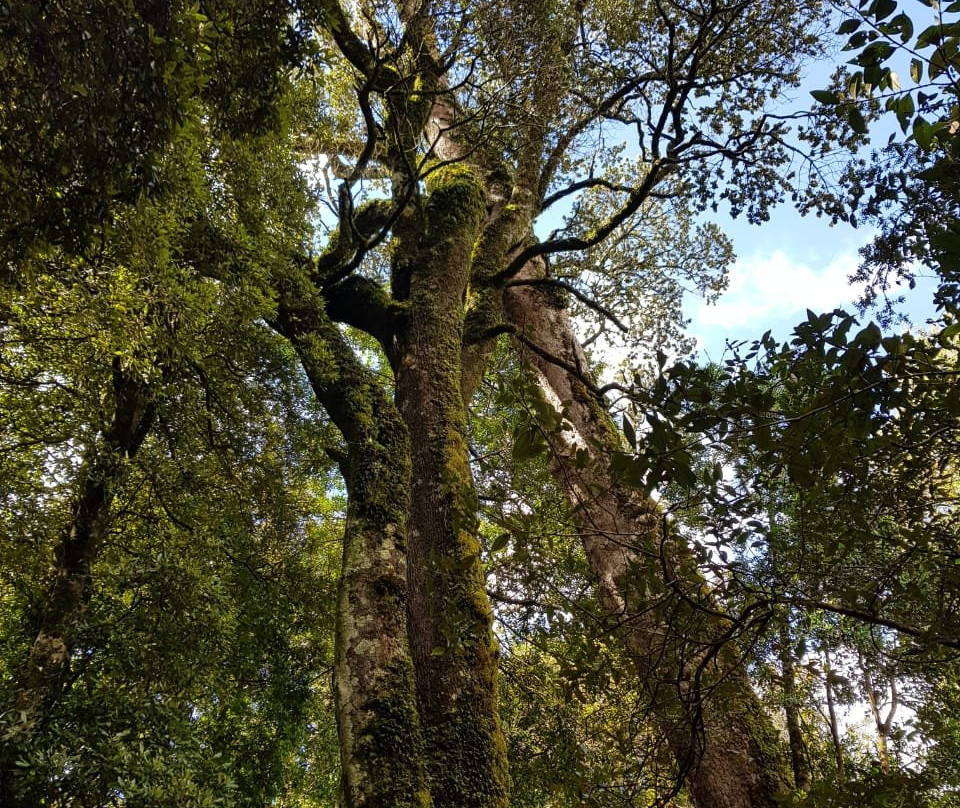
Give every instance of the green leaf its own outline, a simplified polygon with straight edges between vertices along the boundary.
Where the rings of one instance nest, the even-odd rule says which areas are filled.
[[[677,460],[682,462],[677,462],[673,468],[673,482],[678,485],[684,488],[691,488],[695,487],[698,481],[697,475],[689,463],[683,462],[690,456],[685,453],[681,453],[686,457],[678,457]]]
[[[934,132],[932,126],[923,117],[919,117],[914,120],[912,131],[914,139],[920,148],[926,151],[931,151],[934,138]]]
[[[891,21],[891,25],[895,26],[900,31],[900,39],[902,43],[906,43],[912,38],[914,31],[914,24],[910,17],[905,13],[901,13]]]
[[[843,50],[855,50],[864,46],[870,39],[870,35],[864,31],[859,31],[851,36],[848,41],[847,45],[844,46]]]
[[[897,3],[893,0],[877,0],[872,9],[872,13],[875,21],[879,22],[892,14],[897,9]]]
[[[931,238],[931,243],[942,254],[941,261],[947,256],[955,258],[960,252],[960,232],[957,232],[955,228],[951,227],[934,234]]]
[[[960,334],[960,322],[949,325],[937,334],[938,339],[943,340],[953,337]]]
[[[915,113],[915,107],[912,95],[906,94],[896,101],[896,115],[901,128],[904,133],[908,131],[911,122]]]
[[[800,453],[795,453],[788,458],[787,467],[788,473],[791,480],[798,485],[802,487],[809,485],[813,481],[813,476],[808,458],[804,455]]]
[[[880,329],[875,323],[871,322],[854,337],[853,343],[867,349],[874,349],[881,345],[882,333]]]
[[[868,94],[870,94],[870,88],[877,87],[884,87],[886,76],[888,71],[878,63],[871,62],[865,66],[864,73],[864,80],[868,87]]]
[[[835,105],[840,102],[840,98],[835,92],[827,90],[815,90],[810,92],[814,99],[820,103],[826,105]]]
[[[860,111],[856,106],[851,105],[848,110],[847,116],[849,124],[855,133],[863,135],[867,133],[867,125],[864,117]]]
[[[837,30],[837,34],[842,35],[850,34],[857,30],[862,25],[862,20],[854,18],[851,18],[844,21]]]
[[[499,552],[506,548],[509,543],[511,535],[510,533],[502,533],[493,540],[490,546],[490,552],[495,553]]]
[[[942,26],[938,25],[931,25],[922,32],[917,38],[914,47],[918,49],[922,49],[929,46],[938,44],[941,40],[943,36]]]
[[[537,425],[533,423],[519,425],[515,432],[512,447],[512,457],[517,461],[529,460],[538,456],[547,449],[547,442]]]

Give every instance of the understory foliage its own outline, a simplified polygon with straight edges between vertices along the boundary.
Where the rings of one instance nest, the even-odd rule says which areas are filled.
[[[822,55],[837,10],[813,0],[613,1],[57,0],[0,3],[0,603],[0,804],[7,806],[346,806],[350,808],[538,808],[957,806],[960,561],[957,524],[960,324],[956,308],[956,10],[950,5],[921,34],[893,0],[844,6],[840,30],[854,61],[795,134],[782,107],[808,61]],[[766,335],[715,367],[694,363],[682,313],[687,292],[713,298],[724,289],[733,247],[707,212],[729,211],[759,225],[786,196],[838,219],[872,221],[880,235],[863,253],[870,304],[922,267],[939,273],[939,319],[928,333],[898,333],[842,311],[810,314],[785,344]],[[826,154],[861,143],[884,110],[903,130],[872,160],[857,158],[824,184]],[[910,45],[914,79],[932,85],[903,91],[889,64]]]

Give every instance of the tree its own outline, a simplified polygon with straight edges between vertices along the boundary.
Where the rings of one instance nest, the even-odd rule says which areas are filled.
[[[954,437],[958,425],[954,384],[957,328],[949,324],[929,337],[885,336],[873,322],[858,330],[854,317],[838,311],[830,315],[810,315],[783,346],[766,336],[716,369],[680,365],[665,369],[657,386],[667,399],[643,404],[666,434],[663,447],[646,450],[643,461],[662,475],[682,449],[705,452],[706,486],[701,486],[704,533],[702,553],[714,570],[733,622],[774,626],[781,636],[794,632],[800,615],[820,616],[817,631],[802,634],[805,650],[786,660],[795,665],[816,649],[824,658],[815,668],[825,679],[840,789],[822,783],[811,788],[811,798],[847,804],[869,797],[879,801],[887,788],[935,805],[945,781],[923,772],[921,752],[913,768],[898,766],[889,748],[896,708],[913,700],[928,707],[934,681],[956,676],[954,652],[958,639],[955,561],[957,554]],[[848,759],[841,743],[835,698],[841,689],[869,706],[875,730],[872,763]],[[934,732],[922,742],[934,748],[940,741]]]
[[[550,365],[559,359],[565,378],[577,367],[571,326],[544,304],[544,290],[513,296],[540,303],[538,317],[502,311],[504,288],[514,277],[550,288],[542,256],[591,247],[663,193],[676,193],[689,167],[688,182],[705,184],[713,163],[750,152],[754,160],[738,165],[727,196],[757,217],[775,179],[776,141],[765,138],[765,121],[743,127],[739,116],[761,111],[766,94],[792,75],[781,54],[805,49],[800,31],[812,10],[743,5],[682,11],[653,6],[635,10],[651,22],[638,36],[598,13],[572,8],[483,9],[456,26],[437,8],[401,6],[395,19],[359,14],[356,23],[374,47],[368,47],[340,7],[325,7],[325,22],[343,57],[360,76],[360,160],[350,167],[338,207],[341,221],[332,248],[306,269],[290,298],[281,297],[277,328],[293,340],[321,401],[329,408],[351,396],[353,370],[335,349],[332,366],[318,363],[315,344],[335,345],[339,338],[327,318],[340,316],[378,338],[394,374],[400,416],[410,433],[411,511],[407,519],[411,651],[431,795],[435,804],[501,804],[505,797],[504,763],[495,711],[489,613],[482,590],[463,412],[496,334],[512,330],[522,344],[538,346]],[[762,755],[764,740],[749,741],[748,772],[723,776],[723,762],[738,762],[707,742],[716,757],[710,766],[697,762],[698,714],[666,716],[681,763],[705,779],[693,788],[701,804],[758,804],[772,800],[777,778]],[[611,121],[628,122],[641,132],[642,160],[622,183],[580,172],[569,161]],[[531,225],[546,203],[594,186],[611,187],[620,201],[590,233],[574,218],[561,236],[543,243],[529,243]],[[384,692],[372,681],[369,692],[340,692],[356,715],[341,716],[340,727],[363,727],[366,737],[380,737]],[[380,237],[391,226],[390,293],[352,271],[368,243]],[[625,557],[614,570],[608,546],[594,554],[611,610],[618,609],[629,565]],[[784,30],[791,48],[756,49],[746,73],[731,68],[732,55],[760,31]],[[353,738],[342,734],[346,770],[357,772],[355,803],[376,802],[372,773],[364,774],[362,750],[351,751]],[[640,522],[626,526],[629,535],[657,536],[655,511],[625,491],[615,506]],[[347,194],[364,174],[390,173],[389,204],[377,198],[360,208]],[[362,656],[348,644],[371,641],[342,635],[340,680],[363,685]],[[350,616],[384,608],[352,585],[347,597]],[[751,713],[749,688],[728,670],[723,675],[743,698],[742,713],[724,723],[734,728]],[[404,625],[378,635],[387,659],[406,644]],[[591,389],[577,382],[568,388],[585,414],[600,406]],[[494,95],[508,90],[522,110],[508,119]],[[379,514],[378,539],[392,547],[395,521]],[[417,737],[412,712],[399,728],[390,708],[391,727],[405,738]],[[407,800],[420,800],[424,787],[409,764]],[[395,580],[403,577],[399,562],[375,574]],[[639,75],[629,61],[640,48],[648,57]],[[634,652],[650,654],[650,634],[635,642]],[[747,785],[740,794],[724,794],[723,781]],[[620,441],[597,424],[591,437]],[[756,69],[766,75],[763,87],[749,82]],[[655,41],[667,60],[649,59]],[[756,171],[765,146],[771,163]],[[350,471],[368,477],[366,460]],[[528,61],[526,72],[515,73],[518,61]],[[738,742],[756,731],[743,726]],[[608,48],[593,44],[603,33]]]
[[[173,118],[112,168],[93,161],[67,189],[89,184],[112,205],[58,217],[56,228],[10,239],[4,288],[37,290],[31,266],[87,270],[100,239],[119,255],[107,278],[138,277],[118,315],[122,325],[182,318],[167,340],[118,339],[109,382],[102,371],[76,429],[96,435],[67,499],[93,503],[101,521],[114,518],[115,494],[128,480],[112,473],[155,446],[163,409],[181,405],[174,384],[217,397],[235,386],[261,392],[260,357],[278,350],[265,325],[293,352],[325,417],[314,417],[348,492],[337,602],[334,694],[345,804],[349,806],[503,806],[508,800],[507,758],[497,696],[497,648],[482,567],[482,535],[469,449],[468,409],[502,336],[529,368],[525,397],[504,403],[531,408],[540,419],[525,439],[550,453],[549,467],[566,499],[603,609],[636,672],[634,692],[652,703],[651,716],[698,808],[756,808],[773,805],[784,783],[779,744],[744,671],[741,621],[730,618],[700,570],[700,560],[651,497],[632,427],[621,436],[566,310],[566,295],[611,314],[619,301],[593,301],[572,260],[627,238],[643,221],[670,221],[656,236],[663,248],[720,266],[729,250],[712,228],[702,228],[696,247],[666,241],[690,238],[689,215],[721,200],[756,221],[787,190],[784,127],[765,115],[769,100],[796,83],[800,60],[815,53],[820,5],[759,2],[631,3],[352,3],[312,0],[295,4],[235,2],[193,8],[154,6],[132,18],[135,35],[173,52],[170,70],[191,76],[198,93],[174,93]],[[234,366],[255,377],[244,385],[224,369],[214,373],[190,351],[209,333],[199,292],[181,308],[153,301],[153,282],[168,295],[188,282],[237,314]],[[153,262],[123,248],[123,217],[155,204],[170,219],[157,243],[168,252]],[[85,554],[74,599],[52,633],[80,635],[96,585]],[[157,160],[153,147],[174,159],[158,187],[115,198],[110,183]],[[20,100],[4,101],[5,125],[27,144],[32,131]],[[30,223],[60,186],[46,178],[40,200],[24,198],[16,221]],[[535,236],[545,212],[564,203],[572,210],[551,237]],[[250,519],[245,541],[280,516],[281,496]],[[271,413],[243,414],[257,425],[260,452],[272,445]],[[83,654],[84,644],[61,637],[54,650],[64,666]],[[662,477],[682,485],[690,480],[690,463],[680,454]],[[135,441],[114,439],[136,400]],[[48,304],[36,299],[13,319],[15,330]],[[101,122],[111,136],[144,112]],[[19,80],[27,98],[46,104],[36,81]],[[110,783],[91,802],[133,792]],[[15,795],[21,778],[7,771],[4,796]],[[112,91],[117,77],[94,76],[98,89]],[[84,142],[67,116],[57,130]],[[34,63],[16,57],[10,62],[30,78]],[[34,36],[27,24],[12,29],[18,42]],[[650,447],[662,441],[651,411]],[[46,696],[25,701],[28,711],[42,710]],[[303,166],[305,152],[315,157],[312,175]],[[163,27],[146,18],[162,8]],[[630,134],[629,158],[619,144]]]
[[[898,297],[890,297],[894,287],[905,283],[913,288],[917,271],[931,267],[941,276],[935,300],[940,307],[955,311],[957,287],[957,128],[958,25],[956,4],[923,3],[924,9],[901,8],[897,2],[862,2],[838,5],[843,19],[836,32],[846,39],[843,49],[854,57],[836,73],[832,89],[812,92],[818,104],[813,124],[804,135],[813,145],[821,142],[818,131],[835,128],[839,121],[851,128],[854,144],[863,145],[871,135],[866,121],[884,116],[895,119],[904,137],[891,133],[885,146],[868,156],[854,158],[840,172],[840,180],[833,189],[822,188],[806,203],[828,213],[835,219],[870,222],[881,232],[862,252],[864,260],[856,279],[866,282],[865,307],[881,301],[881,324],[895,317]]]
[[[160,169],[164,190],[118,210],[103,245],[91,255],[72,256],[54,248],[19,261],[2,291],[2,409],[4,414],[2,478],[4,532],[2,606],[4,621],[0,755],[4,804],[105,805],[117,795],[149,805],[181,799],[200,806],[227,796],[235,804],[264,804],[278,791],[296,762],[307,706],[324,698],[312,679],[326,661],[332,596],[325,543],[336,523],[319,527],[316,520],[334,510],[323,493],[331,462],[319,451],[325,426],[310,406],[289,349],[250,315],[260,305],[252,296],[229,295],[178,262],[199,193],[192,141],[186,136]]]

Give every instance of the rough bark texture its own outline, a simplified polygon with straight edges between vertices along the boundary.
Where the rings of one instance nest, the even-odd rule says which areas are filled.
[[[700,611],[690,609],[685,598],[665,599],[661,592],[681,587],[686,599],[709,601],[709,591],[690,563],[685,549],[672,538],[655,503],[636,489],[626,487],[612,476],[604,453],[621,449],[620,439],[607,411],[570,369],[577,369],[584,379],[590,375],[561,299],[548,290],[525,286],[507,292],[507,320],[544,353],[528,352],[546,397],[557,405],[565,402],[573,432],[556,441],[554,467],[572,504],[587,558],[596,579],[602,605],[618,622],[625,645],[636,662],[642,687],[646,690],[656,718],[698,808],[772,808],[783,785],[783,764],[778,740],[733,652],[718,645],[722,630]],[[577,448],[589,453],[592,461],[584,466],[570,462]]]
[[[417,238],[400,236],[394,274],[404,277],[406,320],[398,335],[395,365],[397,402],[410,433],[412,448],[412,497],[409,528],[410,629],[421,721],[423,725],[434,805],[461,808],[493,808],[507,804],[506,756],[496,704],[496,642],[491,630],[492,616],[484,589],[477,534],[477,503],[470,471],[461,380],[461,360],[465,300],[473,250],[485,210],[482,190],[471,170],[461,165],[440,169],[430,178],[424,225],[416,230]]]
[[[276,327],[293,343],[319,400],[344,435],[349,452],[341,465],[348,489],[348,510],[343,543],[343,561],[337,608],[334,693],[341,756],[343,797],[347,808],[427,808],[431,803],[422,756],[423,746],[417,710],[413,665],[408,648],[406,534],[410,484],[410,448],[407,430],[393,404],[386,399],[373,372],[360,364],[335,325],[318,309],[311,310],[302,303],[282,306]],[[319,351],[315,338],[323,339]]]

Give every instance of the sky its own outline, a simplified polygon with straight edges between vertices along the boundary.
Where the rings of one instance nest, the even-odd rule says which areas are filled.
[[[769,329],[779,340],[788,339],[796,324],[804,320],[808,308],[817,313],[840,307],[852,312],[863,287],[851,285],[849,278],[860,263],[859,249],[874,235],[869,229],[854,229],[842,223],[830,227],[828,220],[801,216],[786,206],[775,211],[770,221],[758,227],[735,221],[721,222],[734,242],[737,260],[731,269],[728,288],[716,303],[708,304],[697,298],[688,299],[685,311],[691,322],[688,331],[697,338],[701,358],[717,362],[722,358],[727,340],[755,340]],[[932,302],[933,282],[921,279],[915,291],[908,293],[905,309],[915,328],[923,328],[934,313]]]
[[[787,202],[772,211],[770,221],[755,227],[742,220],[714,219],[733,240],[737,261],[731,269],[728,289],[713,306],[691,297],[685,304],[685,314],[690,320],[689,333],[697,337],[701,360],[721,360],[727,340],[755,340],[769,328],[777,339],[788,339],[795,325],[805,319],[808,308],[818,313],[841,307],[852,312],[863,288],[850,285],[849,277],[860,264],[859,249],[871,241],[874,232],[867,228],[855,229],[843,222],[831,227],[828,220],[814,216],[801,217]],[[821,62],[810,65],[800,88],[781,100],[784,112],[807,108],[812,102],[808,91],[829,86],[830,72],[850,56],[839,50]],[[916,290],[896,289],[893,294],[905,293],[908,299],[901,309],[909,316],[914,330],[924,329],[929,318],[936,316],[932,302],[935,285],[932,279],[919,278]],[[892,131],[903,137],[891,118],[872,125],[872,147],[883,144]],[[903,77],[909,70],[893,61]]]

